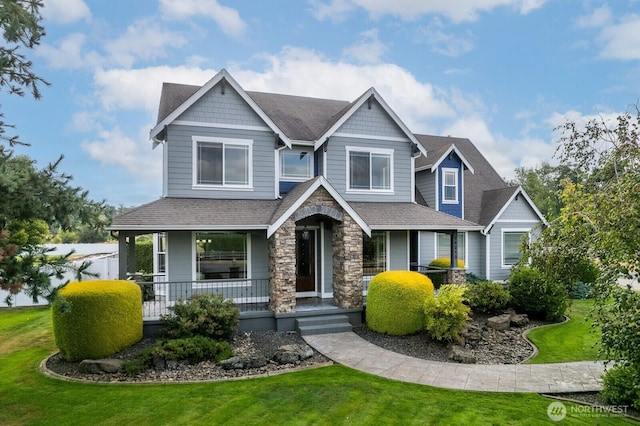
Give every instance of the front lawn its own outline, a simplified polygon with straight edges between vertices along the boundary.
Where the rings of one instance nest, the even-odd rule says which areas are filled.
[[[565,323],[532,329],[526,336],[537,346],[539,354],[528,362],[536,364],[596,360],[598,351],[597,343],[600,331],[592,326],[592,320],[586,318],[593,307],[594,300],[584,299],[586,300],[573,300],[567,311],[567,316],[571,319]]]
[[[536,394],[506,394],[454,391],[393,381],[339,366],[335,366],[265,378],[214,383],[134,385],[88,384],[59,381],[41,375],[38,371],[38,363],[54,350],[49,310],[41,308],[0,309],[0,424],[5,425],[110,425],[133,424],[139,425],[184,424],[305,424],[324,425],[347,424],[418,424],[529,425],[548,424],[547,408],[551,401]],[[567,417],[565,424],[592,424],[592,418]],[[606,424],[627,424],[631,422],[621,418],[609,418]]]

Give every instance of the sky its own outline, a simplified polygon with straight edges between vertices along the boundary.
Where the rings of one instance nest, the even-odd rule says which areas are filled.
[[[412,132],[470,138],[504,178],[513,179],[516,167],[535,167],[546,161],[553,163],[559,133],[553,129],[569,120],[579,124],[595,118],[611,120],[640,101],[640,0],[271,0],[113,0],[108,1],[44,0],[43,23],[47,34],[36,49],[27,52],[36,73],[50,82],[39,101],[1,94],[0,103],[6,121],[17,126],[16,133],[31,146],[14,149],[34,159],[40,169],[64,155],[60,170],[73,176],[73,184],[89,191],[89,198],[116,206],[133,207],[162,197],[162,147],[153,149],[148,135],[156,120],[162,82],[202,85],[225,67],[244,89],[351,101],[373,86]]]

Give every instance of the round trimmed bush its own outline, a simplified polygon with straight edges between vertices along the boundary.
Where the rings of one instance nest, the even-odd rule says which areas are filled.
[[[451,266],[451,262],[449,258],[443,258],[437,258],[430,262],[428,266],[440,268],[450,268]],[[463,260],[459,259],[457,261],[457,267],[462,269],[465,268],[465,264]]]
[[[85,359],[97,359],[109,356],[137,342],[143,337],[142,300],[140,287],[136,283],[122,280],[94,280],[69,283],[58,292],[58,296],[52,304],[53,331],[56,345],[68,361],[77,361]]]
[[[366,314],[366,323],[371,330],[392,335],[406,335],[415,333],[423,329],[424,323],[424,314],[423,305],[426,297],[433,297],[434,288],[430,279],[424,275],[413,271],[387,271],[374,276],[369,284],[367,297]]]

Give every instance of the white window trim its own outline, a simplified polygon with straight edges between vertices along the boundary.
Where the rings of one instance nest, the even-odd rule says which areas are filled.
[[[252,267],[251,233],[242,231],[228,231],[231,232],[242,233],[246,235],[247,239],[247,277],[244,279],[233,279],[211,280],[199,280],[197,274],[197,263],[196,234],[199,233],[224,233],[227,231],[212,231],[203,230],[192,232],[191,246],[192,254],[192,288],[214,288],[237,287],[246,287],[251,285],[252,273],[251,275]]]
[[[373,148],[350,146],[346,146],[346,189],[346,193],[355,194],[370,194],[374,193],[385,194],[394,194],[394,149]],[[350,152],[356,152],[372,154],[381,154],[389,156],[390,166],[390,189],[371,189],[367,190],[363,189],[350,189]]]
[[[281,181],[292,182],[303,182],[313,177],[314,162],[313,161],[314,153],[312,149],[294,149],[290,150],[281,150],[279,156],[279,177]],[[290,154],[297,153],[298,155],[303,152],[307,152],[308,160],[308,171],[307,176],[301,177],[294,177],[284,175],[284,170],[283,163],[285,154]]]
[[[516,233],[514,232],[523,233],[527,233],[529,242],[531,242],[531,228],[502,228],[501,231],[501,269],[511,269],[513,265],[508,265],[504,264],[504,237],[505,233]]]
[[[192,136],[192,185],[193,189],[216,190],[232,190],[253,189],[253,160],[252,156],[253,152],[253,140],[249,139],[223,138],[218,137]],[[248,164],[248,183],[244,185],[222,183],[222,185],[204,184],[198,183],[198,143],[219,143],[223,144],[223,151],[225,146],[229,145],[234,146],[244,146],[248,147],[248,156],[247,160]],[[223,174],[224,172],[224,164],[223,166]]]
[[[442,204],[459,204],[459,180],[458,178],[459,174],[459,170],[455,168],[446,168],[442,167],[442,188],[441,186],[442,193]],[[445,197],[446,190],[445,192],[446,180],[445,175],[450,172],[453,173],[455,178],[455,200],[447,200]]]

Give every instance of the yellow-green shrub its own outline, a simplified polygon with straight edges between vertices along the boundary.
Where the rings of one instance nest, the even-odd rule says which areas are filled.
[[[439,258],[435,259],[429,263],[429,266],[440,268],[450,268],[451,263],[449,258],[441,257],[443,258]],[[463,260],[459,259],[457,261],[457,267],[460,268],[465,268],[465,264]]]
[[[427,297],[433,296],[434,289],[431,280],[427,277],[419,273],[410,271],[387,271],[374,276],[369,284],[367,297],[366,314],[366,323],[371,330],[392,335],[405,335],[415,333],[423,329],[424,318],[423,303]]]
[[[469,318],[470,307],[463,303],[463,297],[466,287],[453,284],[448,284],[440,287],[437,296],[427,298],[424,303],[425,323],[425,328],[432,338],[441,341],[458,341],[460,337],[460,333]]]
[[[84,359],[97,359],[109,356],[139,341],[142,337],[142,302],[140,286],[132,282],[120,280],[96,280],[70,283],[60,290],[52,306],[53,328],[56,345],[68,361],[76,361]]]

